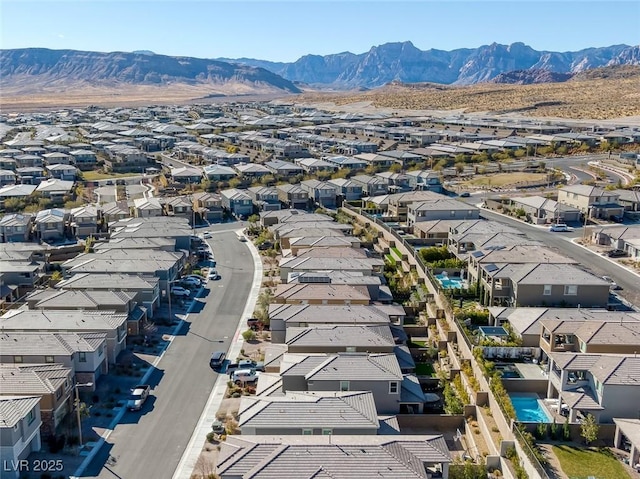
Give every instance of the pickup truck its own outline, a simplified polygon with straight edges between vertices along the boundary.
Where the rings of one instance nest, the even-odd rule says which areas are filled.
[[[149,395],[151,387],[147,384],[133,386],[135,387],[131,389],[131,394],[127,402],[127,408],[132,411],[139,411],[147,399]]]
[[[248,359],[244,359],[236,363],[232,363],[228,365],[226,371],[230,376],[236,371],[240,369],[250,369],[260,371],[264,371],[264,362],[258,362]]]

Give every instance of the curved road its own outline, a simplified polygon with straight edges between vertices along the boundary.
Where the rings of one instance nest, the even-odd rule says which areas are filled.
[[[219,281],[209,281],[181,329],[152,374],[149,381],[153,388],[152,395],[139,413],[127,412],[81,477],[93,477],[117,479],[148,478],[160,479],[164,478],[171,479],[205,406],[218,375],[208,365],[211,353],[216,350],[228,350],[252,286],[254,266],[250,252],[245,244],[237,240],[237,236],[231,229],[240,228],[238,223],[208,228],[214,231],[219,230],[209,241],[216,257],[218,271],[223,278]],[[107,463],[109,456],[115,457],[116,463]]]

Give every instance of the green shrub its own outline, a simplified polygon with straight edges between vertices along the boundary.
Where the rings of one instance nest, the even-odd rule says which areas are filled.
[[[242,333],[242,335],[245,341],[252,341],[255,339],[256,335],[255,331],[251,330],[253,329],[248,329]]]

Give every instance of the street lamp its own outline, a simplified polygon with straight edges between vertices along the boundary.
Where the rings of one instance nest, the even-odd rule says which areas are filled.
[[[78,387],[92,387],[94,382],[89,382],[87,383],[79,383],[81,384],[76,383],[74,386],[75,392],[75,401],[78,429],[80,450],[83,446],[83,442],[81,421],[80,404]]]

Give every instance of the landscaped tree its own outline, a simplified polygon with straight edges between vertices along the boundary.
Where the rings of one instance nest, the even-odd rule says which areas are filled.
[[[599,427],[594,416],[588,413],[581,425],[581,436],[585,439],[585,443],[588,445],[597,440],[599,431]]]

